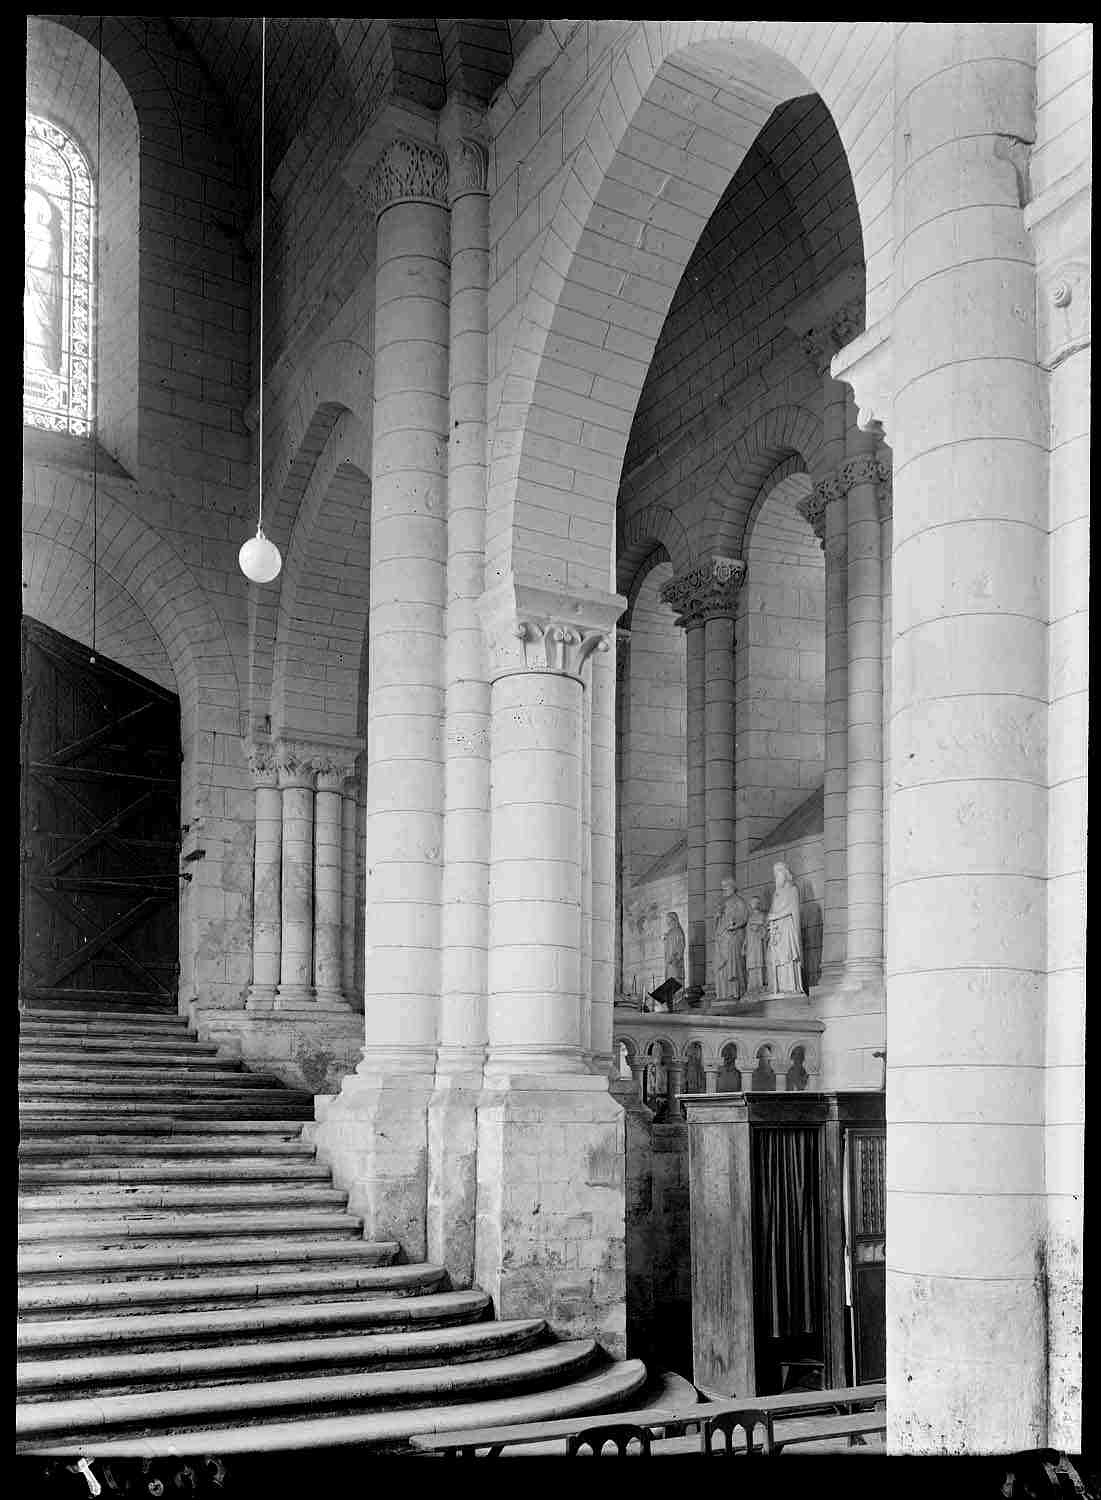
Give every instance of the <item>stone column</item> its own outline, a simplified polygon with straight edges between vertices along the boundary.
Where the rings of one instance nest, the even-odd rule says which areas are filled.
[[[246,749],[254,783],[255,831],[253,885],[253,968],[246,1006],[247,1010],[271,1010],[280,979],[281,919],[282,801],[273,747],[269,744],[254,744]]]
[[[1050,550],[1049,611],[1047,998],[1045,1061],[1045,1184],[1047,1196],[1047,1237],[1044,1267],[1047,1285],[1048,1445],[1071,1453],[1082,1451],[1083,1331],[1083,1248],[1086,971],[1085,967],[1089,618],[1090,345],[1091,197],[1089,166],[1065,174],[1027,206],[1025,213],[1037,260],[1038,356],[1047,381],[1050,420],[1048,469]],[[1075,44],[1080,60],[1091,46],[1087,33]],[[1069,48],[1062,46],[1058,55],[1069,63]]]
[[[896,25],[895,42],[894,312],[890,344],[892,412],[886,423],[894,454],[893,675],[887,1182],[887,1322],[888,1446],[896,1452],[1021,1452],[1047,1443],[1043,1086],[1047,884],[1048,593],[1047,398],[1036,356],[1036,281],[1022,216],[1028,142],[1034,133],[1034,23]]]
[[[698,1004],[704,996],[709,967],[706,889],[706,742],[705,727],[706,679],[704,621],[700,619],[686,621],[686,705],[687,899],[686,984],[682,1003]]]
[[[660,597],[674,609],[678,622],[688,633],[689,968],[689,988],[696,986],[691,963],[693,945],[697,948],[695,975],[703,975],[708,1003],[714,993],[711,965],[711,924],[722,902],[721,880],[734,872],[735,802],[734,765],[735,703],[734,674],[734,622],[738,592],[745,575],[744,561],[717,555],[665,584]],[[693,886],[697,891],[698,911],[693,921]]]
[[[622,824],[623,788],[627,739],[628,734],[631,631],[618,626],[615,633],[616,654],[615,659],[615,733],[614,756],[615,791],[615,878],[614,995],[617,1000],[624,994],[623,949],[624,908],[623,903],[623,847]]]
[[[406,113],[401,128],[409,133],[386,137],[391,117],[384,112],[354,156],[369,212],[376,216],[374,401],[373,410],[366,835],[370,851],[366,906],[365,1042],[362,1062],[320,1119],[315,1138],[342,1185],[348,1186],[350,1209],[364,1217],[366,1236],[397,1239],[412,1260],[427,1252],[427,1106],[433,1088],[441,981],[441,872],[443,833],[444,610],[447,549],[448,361],[450,283],[446,156],[434,143],[435,121]]]
[[[443,120],[448,152],[451,241],[446,642],[445,646],[444,843],[440,1025],[435,1086],[428,1113],[428,1257],[447,1268],[454,1287],[468,1287],[473,1280],[476,1200],[476,1114],[486,1042],[490,787],[490,695],[477,602],[483,590],[486,500],[486,416],[489,219],[486,148],[475,133],[484,128],[477,117],[452,105]]]
[[[341,790],[341,899],[342,917],[341,984],[344,996],[353,1007],[358,1009],[361,996],[362,976],[357,973],[356,913],[356,844],[359,776],[353,769],[343,779]]]
[[[344,906],[342,893],[343,847],[342,790],[349,767],[323,758],[315,762],[317,774],[314,808],[314,981],[317,1004],[327,1006],[345,1006],[343,951]]]
[[[680,1059],[674,1059],[667,1064],[667,1102],[666,1119],[671,1122],[681,1121],[685,1118],[683,1107],[678,1096],[684,1089],[685,1062]]]
[[[705,1093],[715,1093],[719,1091],[717,1085],[719,1072],[721,1071],[720,1066],[716,1064],[713,1066],[705,1066],[704,1070],[705,1074]]]
[[[889,832],[890,814],[888,793],[890,770],[891,664],[891,620],[892,616],[891,593],[892,589],[891,562],[893,539],[891,461],[890,449],[881,442],[878,452],[884,471],[884,477],[879,487],[881,538],[880,544],[882,620],[881,624],[882,680],[882,804],[882,890],[884,965],[887,961],[887,925],[886,920],[889,859]]]
[[[591,1048],[594,1066],[611,1074],[614,1070],[615,1051],[613,1041],[614,959],[614,912],[615,744],[614,723],[615,703],[615,662],[611,652],[596,652],[591,661],[591,862],[592,873],[591,960]]]
[[[282,805],[281,917],[280,977],[274,1004],[274,1009],[293,1008],[316,1001],[313,984],[314,808],[315,771],[311,760],[292,747],[281,745],[277,748],[278,781]]]
[[[883,1008],[883,770],[882,747],[883,704],[881,511],[879,490],[888,475],[875,453],[880,441],[875,432],[863,432],[854,422],[847,435],[848,456],[839,476],[847,495],[847,647],[846,938],[845,987],[872,991],[876,1011]]]
[[[591,690],[591,655],[611,647],[608,638],[625,601],[609,594],[568,595],[506,577],[482,598],[482,618],[490,656],[493,749],[488,1050],[484,1100],[478,1110],[478,1198],[476,1281],[492,1294],[499,1317],[542,1315],[564,1337],[597,1336],[616,1354],[623,1352],[625,1328],[623,1158],[623,1114],[608,1090],[607,1069],[593,1070],[586,1054],[580,963],[583,695]]]

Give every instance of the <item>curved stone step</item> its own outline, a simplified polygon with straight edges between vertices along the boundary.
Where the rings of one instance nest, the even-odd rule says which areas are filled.
[[[546,1323],[541,1319],[476,1322],[443,1328],[273,1341],[257,1344],[227,1344],[212,1348],[155,1351],[112,1356],[81,1356],[67,1359],[27,1360],[17,1364],[17,1390],[23,1398],[33,1400],[95,1392],[100,1395],[224,1383],[257,1375],[326,1370],[365,1371],[384,1368],[429,1366],[442,1362],[470,1362],[529,1349],[546,1335]]]
[[[18,1404],[15,1412],[18,1437],[70,1434],[94,1435],[125,1427],[147,1430],[168,1422],[174,1431],[201,1423],[210,1430],[262,1412],[266,1416],[283,1411],[307,1410],[322,1415],[357,1406],[371,1408],[468,1400],[483,1393],[487,1399],[515,1390],[567,1380],[592,1366],[599,1346],[593,1340],[575,1340],[468,1364],[325,1376],[296,1377],[125,1395]]]
[[[21,1251],[17,1260],[21,1277],[64,1277],[72,1283],[75,1279],[132,1281],[156,1273],[158,1280],[251,1265],[263,1270],[265,1282],[277,1267],[282,1272],[290,1269],[390,1264],[400,1248],[393,1241],[371,1241],[360,1238],[298,1240],[290,1236],[276,1241],[261,1237],[242,1238],[175,1240],[149,1245],[125,1245],[96,1250],[80,1245]]]
[[[44,1159],[60,1152],[72,1156],[106,1161],[117,1158],[217,1156],[239,1154],[316,1155],[316,1146],[301,1139],[302,1121],[252,1121],[236,1126],[219,1122],[183,1122],[174,1132],[171,1121],[157,1120],[146,1133],[131,1127],[129,1123],[111,1126],[101,1135],[89,1130],[72,1139],[59,1126],[56,1132],[49,1129],[19,1143],[19,1156],[24,1159]]]
[[[93,1222],[83,1215],[75,1218],[44,1218],[19,1225],[19,1241],[24,1244],[84,1241],[105,1245],[134,1240],[152,1241],[201,1235],[262,1235],[328,1233],[356,1234],[362,1230],[362,1221],[357,1217],[336,1211],[306,1209],[296,1212],[225,1213],[210,1211],[202,1214],[140,1213],[112,1218],[106,1216]]]
[[[408,1325],[435,1326],[480,1320],[490,1308],[490,1298],[478,1289],[459,1291],[422,1290],[414,1276],[406,1281],[405,1292],[327,1302],[296,1301],[220,1309],[124,1314],[84,1319],[29,1322],[18,1327],[17,1346],[21,1356],[33,1356],[133,1352],[170,1347],[185,1348],[226,1339],[247,1343],[296,1332],[317,1336]],[[416,1272],[435,1273],[437,1287],[443,1274],[437,1267],[389,1268]]]
[[[81,1061],[110,1060],[125,1063],[134,1060],[140,1061],[161,1056],[172,1061],[179,1060],[182,1064],[190,1060],[219,1060],[228,1064],[240,1060],[230,1056],[220,1057],[218,1044],[199,1041],[189,1036],[179,1038],[168,1036],[148,1040],[127,1037],[124,1050],[117,1038],[89,1037],[75,1033],[70,1037],[41,1038],[37,1037],[20,1038],[19,1057]]]
[[[69,1102],[56,1099],[48,1100],[19,1101],[20,1129],[47,1121],[60,1127],[68,1123],[72,1129],[91,1122],[100,1131],[105,1122],[110,1129],[118,1128],[116,1123],[129,1120],[137,1128],[155,1125],[159,1117],[181,1120],[201,1120],[223,1129],[250,1119],[296,1119],[303,1121],[313,1119],[313,1095],[304,1096],[300,1102],[287,1090],[288,1097],[254,1097],[250,1099],[210,1100],[82,1100]]]
[[[220,1158],[197,1158],[187,1161],[175,1161],[169,1158],[108,1162],[97,1159],[95,1163],[79,1164],[22,1165],[19,1174],[20,1185],[31,1188],[72,1187],[165,1185],[192,1183],[304,1183],[312,1181],[329,1181],[331,1174],[324,1164],[306,1159],[296,1160],[265,1159],[242,1155]]]
[[[112,1086],[120,1092],[124,1089],[134,1090],[166,1085],[187,1089],[278,1087],[281,1081],[274,1075],[248,1071],[235,1064],[214,1059],[205,1059],[191,1067],[171,1066],[147,1066],[134,1060],[127,1066],[111,1063],[44,1064],[20,1062],[17,1081],[21,1087],[27,1084],[63,1084],[75,1082],[102,1087]]]
[[[290,1210],[306,1207],[346,1207],[347,1193],[331,1186],[314,1183],[232,1183],[221,1181],[208,1184],[172,1186],[159,1184],[118,1187],[93,1184],[83,1191],[69,1191],[47,1188],[38,1193],[21,1193],[17,1201],[17,1212],[31,1223],[44,1216],[59,1217],[73,1212],[88,1216],[116,1215],[120,1213],[160,1211],[185,1212],[210,1208],[239,1210],[267,1207]]]
[[[441,1268],[392,1265],[389,1260],[365,1261],[334,1267],[299,1266],[256,1274],[255,1270],[220,1274],[195,1274],[151,1280],[43,1283],[18,1288],[18,1316],[28,1322],[48,1323],[62,1317],[67,1319],[236,1309],[273,1303],[343,1301],[355,1296],[421,1295],[447,1286]]]
[[[202,1429],[141,1437],[121,1437],[98,1434],[90,1443],[54,1435],[19,1443],[18,1451],[63,1456],[78,1455],[155,1457],[316,1450],[354,1445],[392,1448],[403,1444],[410,1435],[527,1422],[541,1422],[583,1414],[611,1413],[623,1409],[646,1380],[645,1366],[638,1360],[625,1360],[592,1374],[543,1391],[396,1411],[264,1422],[251,1417],[247,1423],[227,1426],[218,1431]]]

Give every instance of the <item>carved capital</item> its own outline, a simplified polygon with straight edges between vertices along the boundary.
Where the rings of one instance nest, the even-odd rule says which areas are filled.
[[[890,465],[883,459],[873,454],[859,454],[845,461],[840,467],[837,474],[837,481],[842,493],[846,494],[855,484],[873,483],[880,486],[889,481],[891,472]]]
[[[333,792],[341,795],[349,770],[347,765],[327,757],[318,757],[312,762],[316,777],[316,788],[318,792]]]
[[[802,335],[800,341],[805,354],[819,374],[825,376],[828,372],[832,359],[863,330],[864,300],[862,296],[856,296],[847,301]]]
[[[448,194],[451,202],[464,195],[475,193],[486,193],[488,184],[488,152],[479,141],[461,135],[450,142],[448,148]]]
[[[403,136],[392,139],[376,160],[365,187],[365,200],[376,217],[394,204],[405,202],[425,202],[447,207],[448,166],[445,154],[438,147]]]
[[[623,676],[628,662],[632,635],[631,629],[623,627],[617,627],[615,632],[617,676]]]
[[[627,602],[621,597],[588,591],[574,593],[519,582],[510,576],[481,596],[479,607],[489,657],[490,680],[519,672],[547,672],[571,676],[583,681],[583,671],[594,652],[611,650],[610,635]]]
[[[256,788],[266,787],[270,788],[278,785],[278,773],[274,746],[268,741],[247,741],[244,746],[246,759]]]
[[[690,628],[701,624],[708,619],[735,615],[738,593],[745,576],[746,566],[744,560],[720,556],[715,556],[669,581],[662,588],[659,597],[673,608],[680,626]]]
[[[314,771],[312,761],[301,756],[291,747],[282,746],[277,749],[276,764],[280,789],[314,789]]]
[[[358,751],[358,744],[332,744],[318,743],[302,738],[286,738],[279,739],[276,748],[276,757],[281,786],[315,787],[320,790],[341,792],[345,778],[351,774]]]
[[[820,486],[816,485],[809,496],[796,504],[796,510],[811,527],[820,544],[824,549],[825,541],[826,511],[828,499],[822,492]]]

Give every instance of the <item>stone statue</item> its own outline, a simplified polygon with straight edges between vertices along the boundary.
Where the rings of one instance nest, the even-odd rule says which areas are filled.
[[[716,1001],[738,1000],[745,991],[745,933],[749,910],[747,903],[737,892],[733,878],[727,876],[721,882],[724,899],[723,905],[714,920],[714,972]]]
[[[768,960],[772,975],[772,994],[777,995],[803,995],[802,963],[803,959],[800,919],[800,896],[789,867],[783,862],[777,862],[773,867],[775,888],[768,916]]]
[[[676,979],[683,987],[685,977],[685,958],[686,936],[676,911],[667,912],[664,940],[665,979]]]
[[[760,897],[754,896],[750,902],[750,911],[745,930],[745,963],[748,991],[752,993],[763,990],[766,984],[766,955],[767,921]]]

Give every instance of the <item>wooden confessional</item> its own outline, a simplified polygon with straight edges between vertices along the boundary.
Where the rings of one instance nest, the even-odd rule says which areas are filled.
[[[180,717],[178,696],[96,653],[36,621],[25,617],[21,623],[20,1005],[176,1010],[179,909]]]
[[[839,1387],[885,1379],[885,1227],[884,1206],[885,1116],[882,1092],[748,1093],[684,1096],[689,1142],[693,1357],[693,1380],[703,1389],[726,1395],[769,1394],[800,1387]]]

